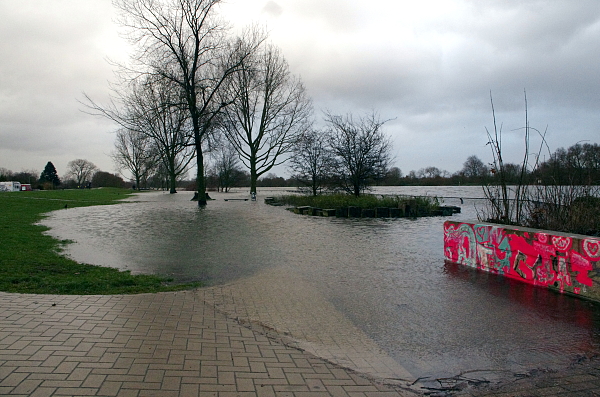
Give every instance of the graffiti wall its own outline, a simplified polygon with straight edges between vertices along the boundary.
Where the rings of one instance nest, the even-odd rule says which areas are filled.
[[[444,225],[444,254],[447,261],[469,266],[492,273],[499,274],[537,286],[546,287],[600,301],[600,238],[554,233],[532,229],[493,224],[446,221]]]

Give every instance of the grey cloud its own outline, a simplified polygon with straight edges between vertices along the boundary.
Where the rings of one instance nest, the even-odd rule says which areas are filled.
[[[458,170],[469,155],[476,154],[486,161],[485,128],[491,126],[490,89],[493,95],[499,121],[505,124],[508,161],[519,161],[522,142],[517,129],[523,125],[524,113],[523,89],[527,90],[532,125],[543,130],[548,124],[548,139],[552,148],[571,145],[583,138],[598,142],[600,90],[597,68],[600,63],[600,3],[596,0],[445,0],[453,6],[447,13],[434,13],[414,21],[410,19],[411,6],[423,6],[418,2],[394,3],[395,11],[408,26],[395,26],[396,14],[390,13],[393,3],[338,0],[230,0],[252,2],[247,8],[271,21],[272,38],[282,49],[294,73],[301,76],[314,100],[317,120],[325,108],[337,113],[377,111],[385,118],[396,118],[385,125],[394,140],[398,166],[406,172],[430,165],[453,171]],[[108,0],[38,2],[33,0],[10,0],[0,2],[0,58],[0,157],[17,162],[26,155],[7,155],[5,150],[54,153],[65,163],[77,157],[87,158],[108,171],[113,167],[106,155],[112,149],[112,125],[82,113],[77,102],[84,91],[100,101],[105,99],[112,76],[110,67],[104,60],[113,51],[108,36],[115,35],[117,27],[111,21],[113,11]],[[388,24],[383,30],[378,16]]]
[[[112,162],[107,155],[111,149],[112,138],[109,133],[115,127],[81,112],[77,99],[82,98],[82,90],[103,99],[107,92],[107,82],[112,76],[111,68],[105,61],[110,40],[116,35],[116,26],[111,22],[112,10],[109,2],[102,0],[92,0],[84,2],[59,1],[55,2],[17,1],[0,2],[0,13],[3,17],[3,23],[0,27],[0,157],[6,161],[2,166],[15,169],[41,167],[48,161],[54,161],[57,167],[76,157],[90,158],[105,170],[113,170]]]
[[[283,9],[279,4],[274,1],[268,1],[265,5],[262,10],[262,12],[270,16],[274,17],[278,17],[283,13]]]
[[[330,0],[326,1],[318,0],[304,0],[292,2],[290,6],[292,12],[298,17],[320,22],[332,31],[345,32],[350,32],[359,28],[362,23],[360,12],[360,8],[356,2],[341,0]]]

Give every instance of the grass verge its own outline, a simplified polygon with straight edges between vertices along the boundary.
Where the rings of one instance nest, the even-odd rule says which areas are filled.
[[[62,242],[41,233],[49,228],[33,224],[41,220],[45,213],[70,207],[114,204],[130,195],[129,190],[104,188],[88,190],[66,190],[0,193],[0,291],[20,293],[63,294],[126,294],[182,290],[199,286],[199,283],[187,284],[169,284],[170,280],[156,275],[133,275],[128,272],[115,269],[78,263],[60,255]]]

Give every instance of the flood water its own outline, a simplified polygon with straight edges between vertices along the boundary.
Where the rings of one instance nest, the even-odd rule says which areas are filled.
[[[316,289],[340,312],[374,341],[380,349],[417,377],[443,377],[473,370],[524,372],[537,368],[557,368],[566,366],[578,355],[600,351],[600,319],[598,305],[443,262],[443,217],[408,219],[345,219],[298,216],[280,207],[265,206],[262,199],[274,191],[259,191],[258,202],[223,200],[248,196],[242,191],[225,194],[211,193],[215,199],[203,210],[190,200],[192,193],[144,193],[120,205],[79,208],[58,211],[43,222],[54,236],[75,241],[65,252],[77,261],[130,270],[134,273],[151,273],[167,275],[178,281],[202,281],[208,285],[226,284],[271,269],[288,269]],[[463,213],[454,215],[451,219],[476,219],[475,198],[483,196],[479,187],[402,187],[380,189],[378,193],[389,193],[443,196],[446,204],[462,206]]]

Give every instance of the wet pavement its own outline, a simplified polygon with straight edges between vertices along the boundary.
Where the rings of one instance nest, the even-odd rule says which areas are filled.
[[[483,382],[479,373],[468,373],[449,379],[420,383],[382,353],[365,335],[341,318],[317,294],[301,285],[283,292],[302,295],[302,299],[295,302],[261,293],[261,283],[274,281],[278,274],[266,274],[243,283],[184,292],[115,296],[55,296],[0,293],[0,395],[8,396],[353,396],[383,397],[424,395],[437,396],[600,396],[600,362],[593,357],[581,357],[571,365],[559,370],[538,370],[498,377],[497,381]],[[315,324],[325,323],[336,332],[315,332]]]

